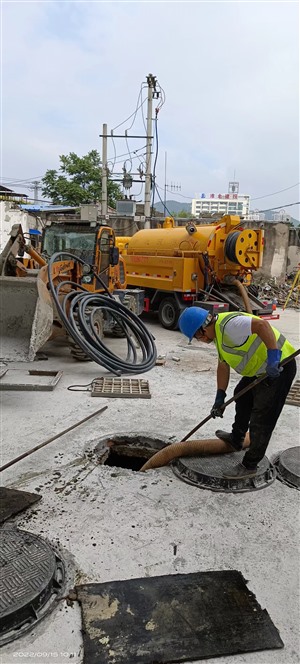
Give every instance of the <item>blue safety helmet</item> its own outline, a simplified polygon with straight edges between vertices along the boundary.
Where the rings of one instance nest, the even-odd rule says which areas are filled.
[[[211,314],[206,310],[200,307],[192,306],[185,309],[180,316],[178,322],[179,328],[182,333],[189,338],[189,341],[191,341],[197,331],[201,327],[205,327],[205,324],[211,323],[212,318]]]

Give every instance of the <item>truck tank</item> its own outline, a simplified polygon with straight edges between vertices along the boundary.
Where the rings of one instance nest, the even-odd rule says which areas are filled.
[[[243,310],[255,313],[261,308],[261,303],[257,301],[250,304],[249,297],[243,285],[250,285],[253,271],[261,267],[263,254],[264,233],[262,229],[256,230],[242,227],[240,217],[227,215],[210,224],[197,225],[193,222],[189,222],[184,226],[176,227],[173,218],[166,218],[162,228],[140,230],[131,237],[117,237],[116,242],[125,260],[127,284],[131,287],[139,287],[146,290],[145,311],[158,311],[161,323],[170,329],[175,328],[181,310],[199,300],[210,298],[227,303],[231,310]]]

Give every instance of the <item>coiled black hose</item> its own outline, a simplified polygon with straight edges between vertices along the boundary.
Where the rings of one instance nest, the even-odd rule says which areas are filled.
[[[230,261],[237,264],[239,263],[238,259],[236,255],[236,245],[240,232],[236,231],[229,234],[225,242],[225,247],[224,249],[226,258]]]
[[[94,272],[92,266],[88,264],[106,294],[89,292],[83,286],[71,281],[62,281],[55,286],[52,277],[52,266],[56,261],[68,259],[83,265],[87,265],[86,261],[68,252],[58,252],[51,257],[48,264],[48,276],[50,289],[59,315],[67,331],[79,347],[94,361],[115,375],[144,373],[152,369],[156,361],[157,353],[153,335],[149,331],[139,317],[114,298],[99,275]],[[104,315],[109,314],[122,329],[127,341],[127,356],[125,361],[107,348],[100,338],[93,321],[95,309],[100,309]],[[69,284],[73,289],[68,293],[63,295],[60,302],[60,289]],[[139,355],[135,342],[136,341],[140,349]]]

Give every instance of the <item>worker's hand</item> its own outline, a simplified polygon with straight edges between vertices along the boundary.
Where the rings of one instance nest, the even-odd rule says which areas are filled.
[[[215,402],[211,410],[210,415],[214,418],[219,417],[223,418],[223,411],[224,409],[222,407],[224,403],[226,397],[226,393],[223,389],[218,389],[217,392]]]
[[[277,349],[269,349],[267,352],[267,364],[266,371],[268,379],[272,380],[278,378],[282,370],[282,369],[279,365],[281,357],[281,351]]]

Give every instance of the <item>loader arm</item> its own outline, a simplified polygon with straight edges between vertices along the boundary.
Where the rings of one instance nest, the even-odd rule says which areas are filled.
[[[15,224],[12,228],[9,239],[0,255],[0,276],[15,276],[19,277],[26,276],[26,269],[17,258],[18,254],[23,255],[25,251],[25,240],[21,224]]]

